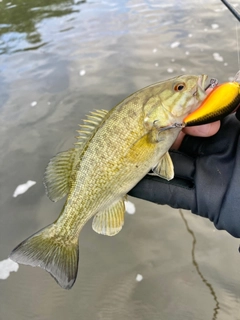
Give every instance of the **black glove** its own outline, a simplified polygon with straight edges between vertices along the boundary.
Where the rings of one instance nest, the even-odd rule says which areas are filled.
[[[174,208],[178,208],[189,209],[194,213],[210,219],[218,229],[225,230],[235,237],[240,238],[240,124],[233,114],[222,120],[221,128],[216,135],[207,138],[187,136],[186,135],[179,150],[169,152],[173,161],[175,172],[175,178],[169,182],[156,176],[146,175],[129,193],[129,195],[160,204],[167,204]]]

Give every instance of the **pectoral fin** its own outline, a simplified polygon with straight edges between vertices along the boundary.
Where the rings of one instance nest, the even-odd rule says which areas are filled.
[[[116,202],[104,211],[97,213],[94,217],[92,225],[93,230],[98,233],[104,235],[113,236],[120,232],[124,224],[125,205],[124,200],[125,199],[122,199],[117,202]]]
[[[174,169],[172,161],[170,156],[168,152],[160,159],[160,160],[156,167],[152,168],[153,172],[162,178],[168,180],[168,181],[174,178]]]
[[[71,149],[60,153],[51,159],[46,169],[44,177],[44,183],[48,197],[55,202],[59,200],[65,196],[68,192],[70,187],[70,177],[73,163],[75,155],[75,149]]]

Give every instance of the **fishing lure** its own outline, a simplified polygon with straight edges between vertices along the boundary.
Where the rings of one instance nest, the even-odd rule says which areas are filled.
[[[240,103],[240,83],[236,81],[231,82],[227,82],[215,87],[196,110],[188,115],[184,120],[184,126],[191,126],[200,125],[213,122],[219,120],[223,118],[232,112],[237,108]]]

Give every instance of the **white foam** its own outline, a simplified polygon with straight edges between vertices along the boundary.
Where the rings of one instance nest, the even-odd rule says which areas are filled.
[[[143,280],[143,276],[141,274],[137,274],[136,279],[137,282],[141,282]]]
[[[17,272],[19,268],[19,265],[15,262],[9,258],[1,261],[0,262],[0,279],[4,280],[8,278],[11,272]]]
[[[221,57],[219,53],[213,53],[213,56],[216,61],[218,61],[222,62],[224,60],[222,56]]]
[[[179,46],[180,44],[180,42],[176,41],[177,42],[173,42],[171,45],[171,48],[175,48]]]
[[[33,101],[32,103],[31,101],[31,107],[35,107],[37,105],[37,101]]]
[[[36,182],[31,180],[29,180],[24,184],[18,185],[13,194],[13,197],[17,197],[19,195],[24,193],[31,187],[36,184]]]
[[[86,71],[84,70],[80,70],[79,74],[80,76],[84,76],[86,73]]]
[[[219,25],[217,24],[213,24],[211,25],[212,29],[218,29],[219,27]]]
[[[157,49],[155,47],[153,50],[153,53],[156,53],[157,51]]]
[[[134,214],[136,212],[136,208],[134,204],[135,203],[133,203],[129,201],[125,201],[125,208],[127,213],[130,214]]]
[[[167,72],[172,73],[173,71],[173,69],[172,68],[168,68],[167,71]]]
[[[158,67],[160,65],[157,63],[155,63],[155,66]]]
[[[189,51],[186,51],[185,54],[188,55],[190,54]]]
[[[181,68],[181,71],[185,72],[187,70],[185,68]]]

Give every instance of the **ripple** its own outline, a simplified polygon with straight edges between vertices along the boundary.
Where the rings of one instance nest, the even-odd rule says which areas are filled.
[[[207,73],[211,76],[226,81],[235,74],[238,67],[237,57],[236,26],[232,16],[225,10],[217,10],[223,6],[217,1],[208,2],[201,0],[171,1],[135,0],[90,0],[86,1],[70,0],[13,1],[6,6],[6,1],[0,1],[0,114],[1,153],[0,158],[1,190],[0,197],[1,210],[0,219],[0,254],[3,260],[15,245],[42,226],[55,220],[61,210],[63,202],[52,204],[44,194],[44,188],[41,183],[44,169],[50,157],[58,152],[72,147],[77,126],[89,111],[98,108],[108,110],[130,94],[143,87],[182,73],[195,74]],[[48,274],[38,268],[22,266],[1,283],[0,300],[1,318],[11,320],[17,318],[21,320],[69,319],[140,320],[213,318],[216,300],[191,261],[192,241],[178,215],[166,206],[157,206],[147,202],[133,200],[139,205],[137,214],[126,217],[125,226],[119,235],[113,238],[102,237],[92,232],[91,223],[86,225],[80,236],[80,251],[79,274],[75,285],[71,291],[63,291]],[[219,319],[230,320],[239,316],[239,286],[236,280],[239,276],[239,252],[231,253],[239,246],[222,232],[213,232],[204,219],[195,216],[194,231],[198,242],[195,258],[202,275],[213,288],[221,308],[218,314]],[[17,185],[27,183],[26,177],[39,182],[23,196],[11,197]],[[214,58],[213,53],[217,54],[225,60],[219,61]],[[194,218],[189,214],[188,219],[192,222]]]

